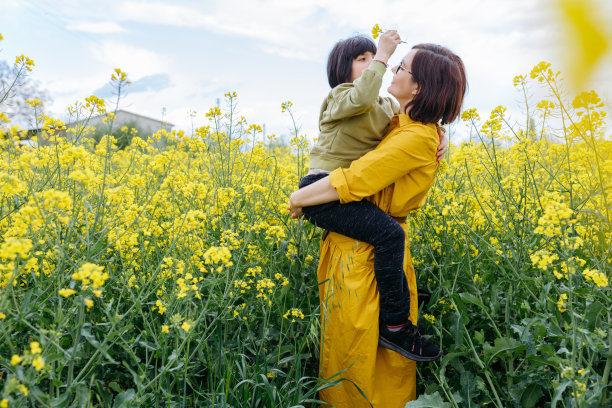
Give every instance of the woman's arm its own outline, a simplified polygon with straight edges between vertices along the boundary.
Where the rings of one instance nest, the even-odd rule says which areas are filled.
[[[436,152],[439,142],[437,135],[430,130],[426,130],[424,125],[418,125],[402,130],[375,149],[369,152],[357,160],[353,161],[350,167],[346,169],[336,169],[330,175],[316,182],[293,193],[290,198],[289,205],[292,217],[297,218],[301,216],[301,208],[339,200],[343,203],[360,200],[375,194],[405,175],[418,168],[436,164]]]
[[[339,196],[336,190],[332,186],[329,180],[329,177],[325,177],[317,181],[292,193],[289,200],[289,205],[292,218],[297,218],[302,216],[302,208],[339,200]]]
[[[438,135],[432,126],[415,123],[405,127],[384,139],[378,147],[351,163],[350,168],[339,168],[330,173],[330,184],[335,188],[339,195],[341,204],[353,201],[358,201],[377,193],[401,178],[422,167],[437,166],[436,151],[439,144]]]

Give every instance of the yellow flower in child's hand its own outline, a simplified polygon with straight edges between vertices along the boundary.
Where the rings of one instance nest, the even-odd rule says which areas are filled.
[[[382,31],[379,26],[378,24],[375,24],[372,29],[372,36],[374,39],[378,39],[377,38]]]

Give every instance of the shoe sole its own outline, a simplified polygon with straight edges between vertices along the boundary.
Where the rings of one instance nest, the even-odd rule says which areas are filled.
[[[382,337],[379,337],[379,342],[378,340],[379,345],[383,347],[391,350],[396,352],[405,357],[412,360],[422,362],[428,362],[436,360],[440,358],[442,354],[441,350],[436,356],[430,357],[426,357],[417,355],[409,352],[401,348],[390,342]]]

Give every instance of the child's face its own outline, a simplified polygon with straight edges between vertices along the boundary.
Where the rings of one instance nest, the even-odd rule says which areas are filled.
[[[352,82],[361,76],[363,71],[369,66],[371,62],[375,55],[371,52],[367,52],[359,55],[352,61],[351,77],[350,81]]]

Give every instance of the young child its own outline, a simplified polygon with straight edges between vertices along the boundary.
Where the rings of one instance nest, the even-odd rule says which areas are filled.
[[[346,168],[355,160],[374,148],[380,142],[391,119],[400,109],[394,98],[378,96],[388,61],[401,40],[396,31],[390,30],[380,36],[378,47],[367,37],[357,36],[338,42],[329,55],[327,67],[328,80],[332,89],[322,105],[319,120],[320,133],[317,142],[310,152],[310,171],[299,183],[302,188],[328,175],[330,171],[340,167]],[[405,219],[398,219],[390,216],[368,200],[344,204],[338,201],[303,208],[304,217],[317,226],[373,245],[375,254],[374,269],[380,296],[380,320],[392,333],[401,331],[410,337],[411,350],[400,354],[417,361],[431,361],[440,358],[442,351],[422,336],[409,320],[411,299],[403,267],[405,235],[400,223],[404,223]],[[382,347],[393,348],[381,343]]]

